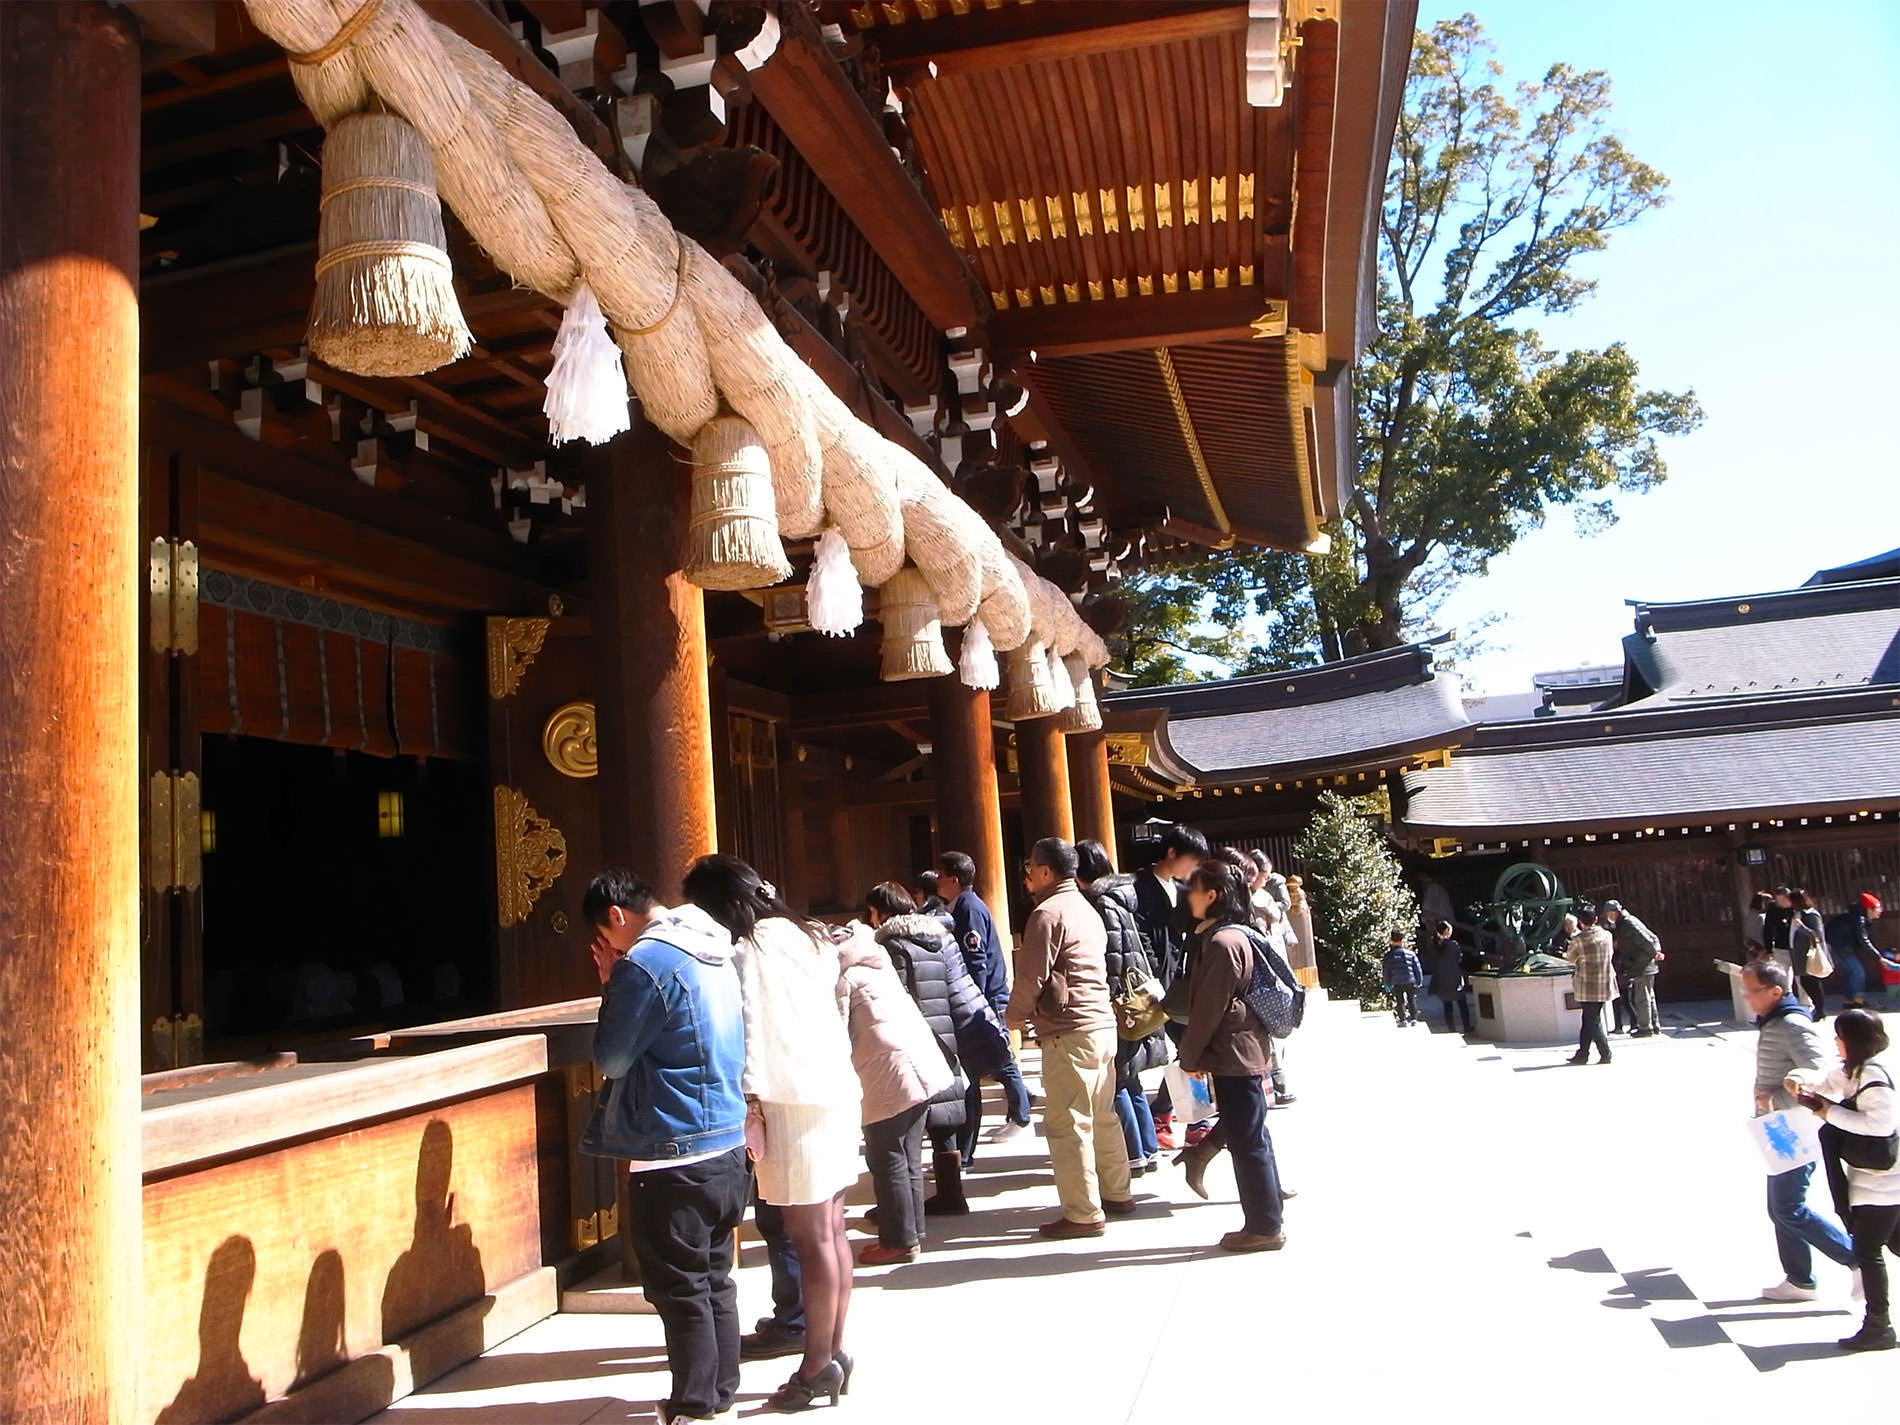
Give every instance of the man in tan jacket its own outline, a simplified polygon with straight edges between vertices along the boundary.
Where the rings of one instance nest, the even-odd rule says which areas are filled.
[[[1044,1124],[1063,1215],[1038,1229],[1044,1236],[1060,1239],[1098,1236],[1105,1230],[1105,1212],[1123,1216],[1135,1210],[1124,1139],[1114,1111],[1116,1031],[1106,973],[1106,928],[1076,884],[1077,854],[1073,845],[1058,838],[1045,838],[1035,843],[1025,869],[1025,885],[1036,901],[1014,957],[1015,976],[1007,1015],[1011,1029],[1033,1026],[1043,1054]]]

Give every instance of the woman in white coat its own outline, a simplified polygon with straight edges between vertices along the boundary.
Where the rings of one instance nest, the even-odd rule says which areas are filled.
[[[797,915],[743,860],[714,854],[697,860],[683,881],[685,896],[733,934],[743,997],[746,1061],[742,1085],[748,1103],[747,1140],[756,1161],[759,1198],[781,1209],[800,1263],[806,1323],[805,1350],[800,1369],[766,1403],[773,1410],[804,1410],[822,1395],[834,1403],[848,1388],[852,1363],[841,1347],[854,1270],[843,1215],[843,1195],[859,1174],[860,1089],[847,1028],[848,995],[838,946],[825,926]]]

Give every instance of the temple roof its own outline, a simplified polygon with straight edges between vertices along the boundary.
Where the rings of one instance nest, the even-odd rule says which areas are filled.
[[[1194,768],[1203,784],[1289,776],[1319,770],[1339,771],[1391,760],[1460,740],[1470,727],[1455,679],[1435,675],[1430,644],[1414,644],[1297,672],[1113,693],[1104,698],[1105,715],[1165,708],[1169,740],[1175,753]]]

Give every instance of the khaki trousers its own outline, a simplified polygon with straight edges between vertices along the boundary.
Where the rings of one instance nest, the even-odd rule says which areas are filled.
[[[1041,1040],[1045,1130],[1063,1217],[1081,1223],[1103,1222],[1102,1200],[1127,1201],[1132,1195],[1131,1177],[1124,1139],[1114,1109],[1117,1033],[1112,1027],[1083,1033],[1062,1034]]]

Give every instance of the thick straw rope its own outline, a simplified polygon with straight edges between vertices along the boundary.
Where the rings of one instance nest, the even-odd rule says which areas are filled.
[[[302,98],[326,128],[377,99],[412,124],[434,158],[440,195],[489,255],[518,282],[564,303],[583,280],[594,290],[625,354],[628,377],[650,420],[684,445],[727,403],[755,426],[769,451],[781,529],[796,536],[815,532],[826,516],[847,533],[861,580],[879,585],[898,572],[909,545],[947,618],[966,621],[977,589],[976,612],[999,652],[1017,648],[1029,634],[1032,593],[1047,582],[1010,566],[995,534],[978,518],[965,519],[910,479],[899,480],[899,449],[858,420],[797,358],[742,287],[691,241],[676,233],[645,192],[619,183],[555,110],[485,53],[426,16],[411,0],[245,0],[253,21],[298,60],[291,72]],[[1040,601],[1061,600],[1054,647],[1105,663],[1106,653],[1059,591],[1048,585]]]

